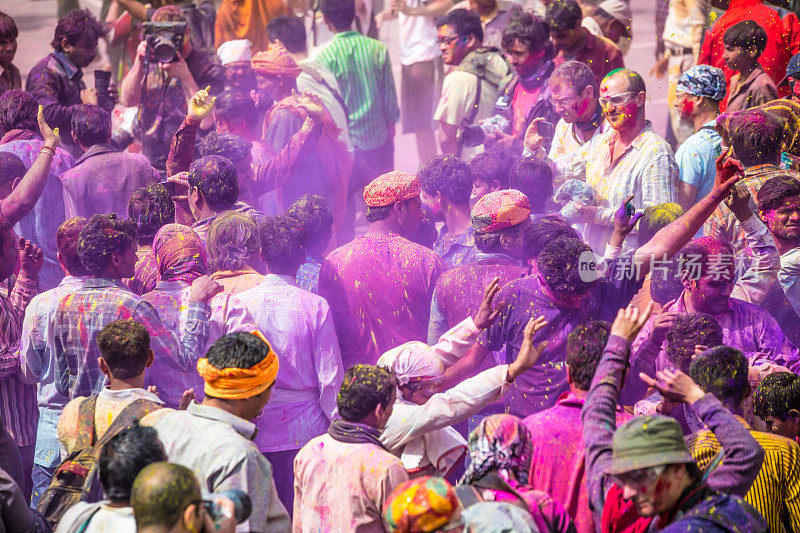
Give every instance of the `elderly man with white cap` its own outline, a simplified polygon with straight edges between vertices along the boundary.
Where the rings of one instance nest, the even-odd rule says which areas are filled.
[[[438,342],[431,346],[419,341],[408,342],[386,352],[377,360],[377,366],[391,371],[397,378],[398,390],[392,413],[380,437],[381,443],[390,451],[399,457],[410,475],[435,475],[446,476],[464,457],[467,443],[459,433],[450,426],[478,413],[482,408],[500,399],[519,375],[532,367],[546,346],[546,342],[533,346],[533,334],[547,324],[543,316],[530,319],[525,329],[525,338],[515,360],[509,364],[498,365],[462,382],[448,390],[439,392],[445,370],[459,360],[476,341],[481,332],[494,322],[500,314],[500,309],[493,309],[492,302],[499,289],[500,280],[496,277],[486,290],[480,307],[473,317],[469,317],[442,335]]]
[[[256,75],[251,67],[250,62],[252,58],[252,43],[246,39],[238,39],[222,43],[217,50],[217,55],[225,71],[225,77],[226,89],[234,89],[249,95],[251,90],[256,90]]]
[[[593,8],[589,14],[583,19],[582,26],[586,28],[594,35],[608,38],[618,46],[624,55],[629,51],[632,35],[632,13],[629,0],[603,0]]]

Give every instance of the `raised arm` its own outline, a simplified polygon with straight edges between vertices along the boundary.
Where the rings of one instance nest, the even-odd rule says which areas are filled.
[[[607,483],[606,472],[611,462],[613,435],[616,429],[616,410],[625,371],[628,365],[629,345],[648,318],[652,308],[652,303],[645,312],[641,313],[635,308],[620,309],[611,329],[609,339],[597,368],[581,414],[586,455],[587,489],[590,506],[597,522],[600,523],[607,492],[611,485]]]
[[[39,105],[37,119],[40,132],[44,140],[44,145],[31,166],[24,176],[7,197],[0,202],[0,217],[4,218],[11,224],[16,224],[32,210],[42,193],[46,184],[53,158],[60,143],[59,128],[51,129],[44,120],[43,106]]]
[[[764,456],[764,451],[745,426],[711,394],[707,394],[687,375],[680,370],[666,369],[657,373],[655,379],[641,374],[642,379],[657,390],[666,398],[689,405],[707,427],[714,433],[721,445],[724,452],[724,462],[707,477],[708,485],[719,491],[744,497],[749,490],[761,467]]]

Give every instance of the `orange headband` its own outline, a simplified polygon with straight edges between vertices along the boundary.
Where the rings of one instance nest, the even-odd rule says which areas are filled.
[[[211,365],[206,358],[199,359],[197,363],[197,370],[205,382],[204,391],[206,395],[222,399],[245,399],[260,394],[274,383],[278,373],[279,363],[277,355],[270,346],[269,353],[262,361],[250,368],[232,368],[218,369]],[[251,332],[260,338],[269,345],[260,332]]]

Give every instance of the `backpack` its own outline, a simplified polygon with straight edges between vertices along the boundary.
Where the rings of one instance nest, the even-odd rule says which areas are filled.
[[[503,81],[510,77],[512,73],[511,67],[507,60],[498,48],[492,47],[481,47],[467,54],[455,70],[471,73],[477,77],[478,82],[475,99],[470,109],[465,115],[460,126],[461,129],[472,124],[479,110],[484,82],[488,83],[496,93]],[[499,63],[491,61],[494,55],[499,56],[503,61]],[[459,140],[457,157],[459,156],[462,148]]]
[[[98,477],[98,462],[100,453],[104,445],[122,430],[130,427],[142,417],[164,407],[146,399],[138,399],[129,404],[119,413],[103,436],[95,442],[95,412],[97,395],[93,395],[81,402],[79,407],[77,440],[75,450],[69,454],[56,471],[50,485],[43,494],[37,506],[37,511],[43,515],[54,529],[66,510],[79,501],[98,501],[103,497]]]

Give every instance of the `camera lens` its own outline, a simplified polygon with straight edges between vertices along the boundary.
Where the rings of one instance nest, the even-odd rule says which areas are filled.
[[[155,36],[153,40],[153,46],[152,48],[154,57],[158,62],[165,63],[171,62],[175,59],[177,50],[171,35],[160,34]]]

